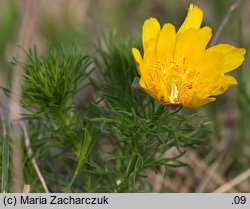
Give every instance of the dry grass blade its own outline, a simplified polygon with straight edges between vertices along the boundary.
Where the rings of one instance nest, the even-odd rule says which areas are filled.
[[[44,178],[39,168],[35,158],[33,155],[33,152],[30,145],[30,140],[28,134],[27,129],[23,121],[22,126],[23,130],[25,139],[25,144],[27,149],[28,155],[31,159],[31,162],[36,172],[38,177],[41,182],[45,192],[48,193],[49,193],[49,190],[46,183]]]
[[[20,128],[22,125],[20,121],[21,112],[19,103],[20,99],[21,91],[22,80],[21,80],[23,73],[23,66],[18,63],[15,67],[12,82],[11,92],[10,96],[9,113],[10,126],[11,130],[10,134],[13,141],[12,146],[12,168],[13,188],[13,192],[23,192],[23,169],[22,154],[21,145]],[[22,24],[19,31],[18,42],[22,49],[26,51],[31,47],[33,35],[35,31],[36,21],[35,17],[37,14],[38,2],[31,0],[23,0],[22,2],[24,6]],[[16,55],[17,60],[24,61],[27,55],[19,48]]]
[[[1,107],[0,110],[1,121],[2,125],[1,123],[2,127],[2,132],[4,133],[2,133],[5,138],[7,134],[7,132],[5,124],[5,120],[3,112],[3,110]]]
[[[244,172],[230,181],[213,191],[215,193],[221,193],[226,192],[237,185],[244,181],[248,178],[250,177],[250,168]]]
[[[211,41],[209,45],[209,46],[213,46],[217,41],[218,39],[221,34],[221,33],[225,26],[228,22],[233,12],[238,8],[241,1],[242,0],[238,0],[232,5],[231,5],[228,11],[222,21],[215,34],[215,35]]]

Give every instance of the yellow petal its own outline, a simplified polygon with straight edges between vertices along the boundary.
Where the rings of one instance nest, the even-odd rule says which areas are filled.
[[[227,91],[230,86],[232,85],[236,85],[237,83],[237,81],[231,76],[227,75],[223,75],[222,77],[221,75],[221,79],[217,80],[216,84],[214,85],[215,87],[213,91],[212,90],[211,95],[215,96],[216,95],[222,94],[226,91]]]
[[[141,54],[140,53],[138,49],[136,48],[132,48],[132,53],[134,57],[136,63],[140,64],[142,60]]]
[[[191,53],[192,53],[195,46],[194,41],[197,40],[197,31],[193,29],[190,29],[177,36],[175,49],[174,56],[174,57],[176,64],[180,66],[181,65],[185,64],[187,56]]]
[[[213,97],[209,97],[205,99],[199,99],[195,97],[194,97],[190,105],[186,107],[195,108],[197,108],[202,106],[208,103],[213,102],[217,99]]]
[[[197,50],[201,51],[206,49],[208,43],[212,36],[212,29],[210,27],[206,26],[198,30],[198,39],[195,43],[196,47],[196,51]]]
[[[243,48],[237,48],[233,46],[226,44],[220,44],[207,49],[207,53],[221,53],[223,57],[222,58],[221,62],[221,66],[219,70],[224,73],[227,72],[231,71],[235,69],[241,65],[244,60],[244,56],[246,52],[247,51]]]
[[[139,84],[144,90],[148,89],[147,85],[144,79],[142,78],[140,78],[139,83]]]
[[[190,104],[186,105],[188,107],[193,108],[197,108],[206,104],[212,102],[216,100],[216,98],[212,97],[205,97],[205,99],[203,94],[202,96],[202,91],[198,91],[194,93],[191,101]]]
[[[203,15],[203,11],[199,8],[196,6],[192,4],[190,4],[188,11],[187,17],[185,18],[184,22],[179,29],[177,34],[183,33],[185,31],[191,28],[197,29],[200,28],[201,22],[202,24]]]
[[[221,73],[217,70],[221,68],[221,61],[223,57],[221,53],[207,53],[206,50],[203,54],[203,55],[195,65],[194,69],[198,72],[197,76],[195,77],[199,80],[206,80],[210,77],[213,77],[210,75],[221,74]]]
[[[195,65],[202,57],[206,48],[208,43],[212,36],[212,31],[210,27],[202,27],[204,28],[198,29],[197,33],[197,39],[195,42],[194,47],[192,52],[188,52],[190,53],[187,55],[187,60],[186,64],[189,69],[195,69]]]
[[[152,91],[152,90],[148,88],[146,80],[144,78],[140,78],[139,82],[140,86],[144,89],[146,93],[157,100],[159,100],[158,95],[157,97],[157,92],[156,91]]]
[[[143,49],[145,50],[149,41],[153,39],[156,39],[160,31],[160,25],[158,21],[154,18],[151,18],[147,19],[144,23],[142,31],[142,37]]]
[[[156,63],[157,59],[156,54],[156,39],[152,39],[148,42],[147,47],[147,48],[144,52],[144,56],[142,62],[140,64],[140,72],[141,76],[145,74],[145,73],[149,74],[148,73]]]
[[[146,49],[144,50],[144,54],[143,59],[146,60],[153,60],[155,61],[157,56],[156,53],[156,48],[157,40],[155,39],[150,39],[152,40],[148,41]]]
[[[236,79],[233,77],[228,75],[224,75],[223,78],[223,82],[228,85],[236,85],[237,83]]]
[[[175,53],[174,55],[176,63],[180,66],[184,65],[188,65],[191,69],[192,68],[194,63],[196,63],[201,56],[207,45],[209,40],[211,39],[212,33],[211,29],[209,27],[205,27],[203,28],[198,30],[194,29],[190,29],[177,36],[175,49]]]
[[[142,58],[140,53],[138,49],[136,48],[132,48],[132,52],[136,65],[137,70],[140,75],[141,75],[140,70],[140,66],[139,68],[141,61],[142,63]]]
[[[171,24],[164,24],[164,25],[159,35],[159,37],[157,45],[157,57],[159,61],[160,59],[163,65],[164,65],[167,58],[169,60],[167,61],[172,61],[175,44],[176,34],[175,27]]]

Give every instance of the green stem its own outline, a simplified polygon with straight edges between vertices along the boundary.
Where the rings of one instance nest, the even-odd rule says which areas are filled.
[[[84,166],[89,155],[95,143],[95,139],[93,139],[88,130],[86,128],[83,129],[84,133],[84,137],[81,148],[79,155],[78,163],[72,178],[69,183],[66,189],[66,192],[69,192],[79,173]],[[87,175],[86,173],[85,175]]]
[[[160,103],[156,110],[152,118],[152,123],[157,122],[157,121],[161,115],[165,110],[166,106],[165,106],[161,104]]]

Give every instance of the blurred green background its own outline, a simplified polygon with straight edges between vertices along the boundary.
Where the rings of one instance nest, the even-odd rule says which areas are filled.
[[[217,30],[231,5],[235,3],[235,0],[199,0],[193,1],[181,0],[89,0],[36,0],[37,6],[35,14],[37,21],[32,37],[32,41],[42,52],[48,43],[56,46],[62,43],[66,46],[70,47],[75,44],[83,49],[86,53],[91,54],[95,52],[95,45],[102,34],[116,30],[123,36],[135,40],[141,40],[141,28],[145,19],[149,17],[155,17],[162,23],[171,22],[178,28],[185,18],[188,7],[191,2],[203,9],[204,15],[203,25],[211,26],[214,34]],[[197,110],[186,110],[186,112],[201,112],[208,117],[211,122],[211,133],[206,148],[192,149],[188,150],[184,160],[191,165],[187,168],[173,169],[167,177],[148,171],[155,192],[212,192],[217,185],[221,185],[250,168],[250,59],[247,52],[243,66],[231,73],[237,80],[239,85],[231,87],[224,95],[217,97],[217,101]],[[14,73],[10,61],[15,54],[18,47],[22,47],[18,41],[19,32],[21,25],[22,15],[25,8],[24,1],[8,0],[0,0],[0,87],[9,87]],[[250,45],[250,0],[242,0],[239,6],[232,14],[216,43],[228,43],[238,47],[246,48],[248,52]],[[232,191],[250,192],[250,180],[248,179],[237,185]],[[2,92],[0,102],[5,109],[8,104]],[[25,25],[24,28],[29,32],[29,25]]]

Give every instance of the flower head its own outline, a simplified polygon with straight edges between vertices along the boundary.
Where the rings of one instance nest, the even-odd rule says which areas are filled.
[[[203,14],[202,10],[195,5],[191,4],[189,8],[187,16],[183,23],[177,32],[172,24],[166,24],[161,28],[159,22],[154,18],[150,18],[145,21],[142,30],[142,40],[144,53],[143,58],[137,48],[133,48],[132,51],[138,72],[140,76],[139,84],[149,95],[158,100],[163,104],[176,105],[181,105],[193,108],[199,107],[215,100],[214,96],[224,93],[231,85],[237,84],[237,81],[231,76],[224,74],[235,69],[241,65],[244,60],[245,49],[236,47],[226,44],[221,44],[206,48],[209,41],[212,35],[212,31],[210,27],[204,27],[200,28],[202,22]]]

